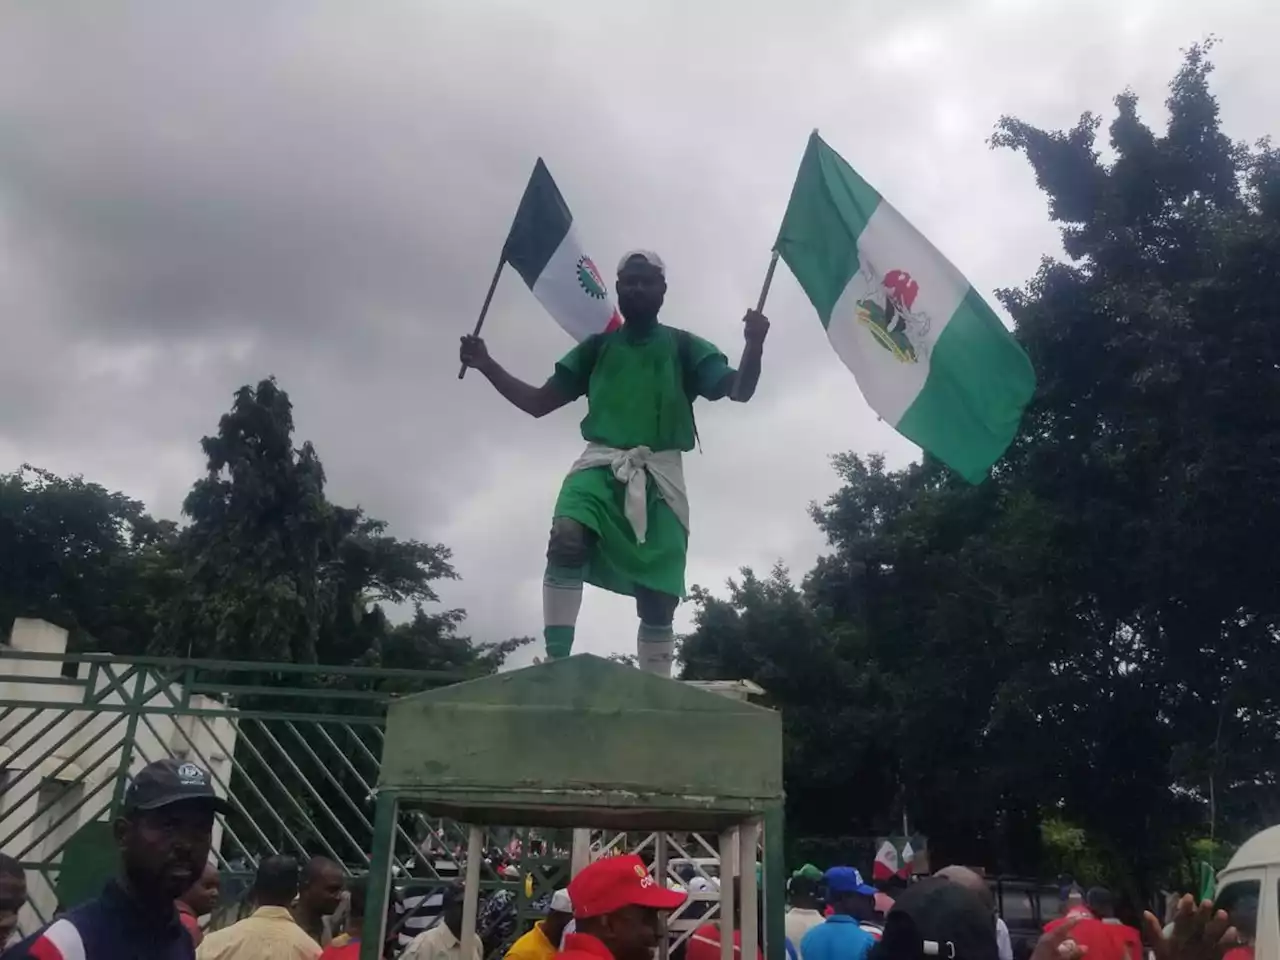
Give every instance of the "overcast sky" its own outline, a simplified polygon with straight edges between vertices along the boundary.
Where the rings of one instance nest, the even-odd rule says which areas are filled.
[[[0,0],[0,471],[26,461],[125,491],[170,518],[203,466],[197,440],[214,429],[237,387],[274,373],[294,401],[298,439],[316,443],[336,502],[362,505],[399,535],[449,544],[462,580],[443,589],[445,601],[469,610],[468,630],[480,641],[540,632],[540,581],[551,508],[565,470],[579,452],[581,405],[535,422],[504,403],[479,375],[456,381],[458,336],[471,326],[534,158],[543,155],[574,212],[580,235],[602,265],[634,246],[661,252],[671,287],[663,319],[713,339],[737,362],[743,309],[754,303],[805,140],[813,127],[947,254],[981,292],[1024,282],[1059,245],[1026,162],[985,142],[1001,113],[1059,128],[1089,108],[1111,117],[1111,98],[1128,85],[1140,95],[1146,117],[1162,125],[1166,87],[1187,44],[1217,33],[1215,86],[1230,136],[1251,140],[1276,130],[1274,39],[1280,32],[1280,5],[1252,0],[795,0],[791,1],[353,0]],[[760,389],[751,404],[700,407],[703,452],[685,460],[693,511],[688,581],[717,589],[744,564],[767,570],[779,558],[801,575],[824,546],[805,509],[834,490],[830,453],[883,451],[898,465],[919,454],[870,413],[793,279],[781,268],[766,311],[773,321]],[[510,270],[501,282],[485,331],[491,352],[516,374],[539,383],[571,343]],[[588,589],[576,649],[602,653],[635,649],[632,603]]]

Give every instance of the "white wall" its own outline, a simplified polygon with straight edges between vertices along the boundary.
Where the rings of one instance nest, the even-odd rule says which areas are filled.
[[[31,703],[11,710],[0,709],[0,850],[20,860],[54,863],[47,876],[28,869],[29,903],[20,916],[20,928],[27,933],[41,925],[36,912],[49,919],[55,906],[56,867],[62,845],[86,822],[106,818],[122,759],[121,743],[126,737],[130,715],[104,708],[124,703],[121,692],[111,686],[127,677],[128,666],[104,657],[89,691],[90,664],[76,664],[74,677],[63,677],[63,660],[0,659],[0,700]],[[162,676],[149,669],[132,674],[122,685],[130,699],[136,695],[140,681],[147,707],[169,708],[163,712],[137,716],[130,759],[130,774],[157,758],[174,756],[197,763],[212,773],[218,793],[225,796],[238,729],[231,715],[203,719],[176,712],[184,691],[178,684],[165,684]],[[62,655],[66,652],[67,631],[40,620],[16,619],[6,648],[19,652]],[[214,709],[234,713],[215,699],[193,694],[188,709]],[[215,826],[214,848],[220,847],[221,824]]]

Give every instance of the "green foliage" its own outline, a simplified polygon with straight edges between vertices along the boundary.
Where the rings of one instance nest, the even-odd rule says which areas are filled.
[[[1179,835],[1195,821],[1234,823],[1234,831],[1270,819],[1280,698],[1268,678],[1280,666],[1279,615],[1271,572],[1280,560],[1280,378],[1280,338],[1273,322],[1280,307],[1280,222],[1273,201],[1280,183],[1273,151],[1233,145],[1219,128],[1206,46],[1192,48],[1171,87],[1168,132],[1158,137],[1137,118],[1135,97],[1122,93],[1109,137],[1117,159],[1104,167],[1083,122],[1066,139],[1006,118],[994,142],[1026,153],[1049,196],[1073,265],[1046,263],[1027,289],[1002,294],[1040,373],[1041,387],[1022,437],[1005,466],[1009,483],[1034,493],[1047,508],[1057,549],[1065,560],[1059,589],[1072,600],[1076,652],[1070,664],[1090,680],[1090,708],[1073,800],[1084,823],[1110,836],[1120,849]],[[1083,770],[1103,756],[1127,777],[1084,786]]]
[[[1082,888],[1100,885],[1123,889],[1132,887],[1132,880],[1126,864],[1116,858],[1113,852],[1103,846],[1084,829],[1063,819],[1054,813],[1043,818],[1040,829],[1046,876],[1069,876]]]
[[[766,689],[768,702],[782,711],[784,727],[784,762],[787,773],[788,830],[795,834],[824,833],[887,832],[895,817],[896,767],[890,748],[893,726],[901,717],[908,685],[882,674],[866,657],[864,635],[820,619],[782,567],[776,567],[765,580],[744,569],[741,581],[730,581],[727,601],[694,587],[695,631],[681,642],[680,654],[686,679],[751,679]]]
[[[293,448],[292,404],[273,379],[237,391],[232,410],[221,418],[217,434],[201,440],[208,467],[183,502],[188,526],[151,519],[138,502],[78,478],[63,479],[29,466],[0,477],[0,624],[18,616],[39,616],[72,630],[74,644],[117,653],[152,653],[220,659],[275,660],[477,673],[493,672],[527,637],[479,646],[457,631],[466,616],[461,610],[426,611],[439,601],[432,584],[456,576],[447,547],[389,536],[386,523],[328,501],[322,464],[310,443]],[[383,604],[413,604],[410,621],[392,625]]]
[[[69,630],[74,650],[96,645],[123,653],[140,653],[156,622],[154,599],[165,578],[167,552],[177,529],[171,521],[156,521],[146,514],[141,503],[78,477],[64,478],[25,464],[11,474],[0,474],[0,624],[9,625],[15,617],[35,617],[57,623]]]
[[[1201,861],[1208,864],[1215,873],[1225,868],[1240,845],[1206,837],[1198,837],[1190,840],[1186,846],[1189,857],[1194,861]]]
[[[876,834],[892,797],[906,803],[914,826],[929,836],[934,859],[1033,873],[1074,854],[1118,886],[1139,890],[1179,870],[1189,838],[1203,834],[1238,839],[1276,818],[1275,784],[1280,762],[1280,603],[1274,581],[1280,562],[1280,251],[1280,159],[1268,142],[1246,149],[1221,133],[1205,45],[1192,48],[1171,87],[1168,128],[1161,135],[1141,122],[1133,94],[1118,96],[1106,163],[1095,141],[1101,121],[1089,114],[1068,132],[1048,132],[1011,117],[999,122],[992,144],[1026,154],[1062,233],[1067,262],[1047,260],[1027,287],[1000,294],[1037,369],[1039,387],[1020,436],[985,484],[969,488],[933,462],[889,472],[879,457],[837,456],[841,489],[813,512],[831,547],[798,589],[776,578],[760,582],[747,571],[724,602],[699,592],[696,629],[683,646],[688,675],[755,678],[788,710],[788,822],[829,834]],[[1041,830],[1042,810],[1083,832],[1076,851],[1061,846],[1073,834]]]

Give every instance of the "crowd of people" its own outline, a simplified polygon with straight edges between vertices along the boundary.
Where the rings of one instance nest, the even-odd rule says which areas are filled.
[[[342,865],[320,855],[306,860],[274,854],[260,859],[246,900],[253,906],[249,915],[208,933],[200,920],[220,911],[220,874],[210,856],[215,815],[230,810],[214,792],[209,774],[195,764],[170,758],[143,767],[131,781],[112,830],[119,853],[119,872],[99,896],[69,910],[56,909],[53,921],[24,939],[16,931],[19,912],[27,898],[26,873],[15,859],[0,854],[0,958],[11,960],[358,960],[369,892],[366,878],[349,878]],[[430,894],[402,899],[391,892],[384,928],[388,934],[380,954],[399,960],[462,960],[461,937],[463,902],[461,887],[448,886]],[[488,947],[506,941],[514,931],[513,898],[505,892],[487,899],[472,960],[481,960]],[[555,930],[555,911],[567,894],[563,891],[550,899],[551,912],[538,928]],[[528,956],[531,937],[517,941]]]
[[[209,860],[215,814],[228,812],[205,771],[190,762],[168,759],[145,766],[131,781],[112,829],[119,854],[119,873],[97,897],[71,908],[28,937],[15,939],[16,916],[26,897],[26,877],[17,861],[0,856],[0,960],[358,960],[369,900],[367,879],[349,879],[341,865],[319,856],[305,861],[277,854],[260,859],[249,898],[253,908],[249,916],[207,933],[200,923],[219,904],[219,876]],[[790,877],[785,925],[787,960],[1014,960],[1008,937],[987,881],[967,867],[949,867],[890,896],[866,883],[856,867],[838,865],[823,871],[807,863]],[[504,960],[653,960],[664,930],[663,915],[683,907],[690,917],[711,901],[686,904],[699,876],[684,884],[660,883],[640,857],[631,854],[597,859],[547,899],[545,916],[506,948]],[[1115,920],[1113,900],[1103,889],[1068,898],[1061,916],[1049,922],[1032,951],[1030,960],[1180,960],[1253,960],[1225,913],[1183,897],[1168,928],[1147,913],[1143,934]],[[479,925],[470,956],[462,956],[463,899],[461,888],[451,885],[436,894],[425,929],[409,927],[405,903],[389,896],[380,955],[391,960],[479,960],[500,950],[515,932],[494,919]],[[671,960],[720,960],[722,921],[712,918],[679,940]],[[743,960],[739,917],[734,917],[734,960]],[[421,897],[412,913],[421,915],[429,900]]]

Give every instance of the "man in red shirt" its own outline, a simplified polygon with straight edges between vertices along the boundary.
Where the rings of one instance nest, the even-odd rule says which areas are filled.
[[[659,942],[660,932],[659,913],[680,907],[687,895],[681,891],[671,890],[651,877],[642,860],[636,854],[601,859],[583,869],[569,884],[568,891],[574,910],[576,932],[565,935],[563,948],[558,955],[559,960],[650,960]]]
[[[720,932],[720,922],[709,922],[698,927],[688,940],[684,960],[720,960],[721,955]],[[741,939],[741,910],[742,904],[738,877],[732,880],[734,891],[733,897],[735,910],[734,935],[734,960],[742,960]],[[763,952],[758,946],[757,953],[758,960],[762,960]],[[758,917],[758,929],[763,929],[762,918]]]
[[[1138,930],[1123,924],[1115,918],[1114,899],[1109,891],[1099,886],[1089,890],[1082,903],[1073,903],[1064,916],[1045,925],[1045,933],[1052,932],[1068,920],[1075,917],[1082,918],[1072,931],[1071,939],[1088,949],[1090,960],[1143,960],[1145,953]]]
[[[1086,902],[1093,915],[1109,928],[1111,933],[1119,942],[1128,960],[1144,960],[1145,952],[1139,931],[1123,923],[1116,916],[1115,900],[1110,891],[1102,887],[1093,887],[1086,894]]]

